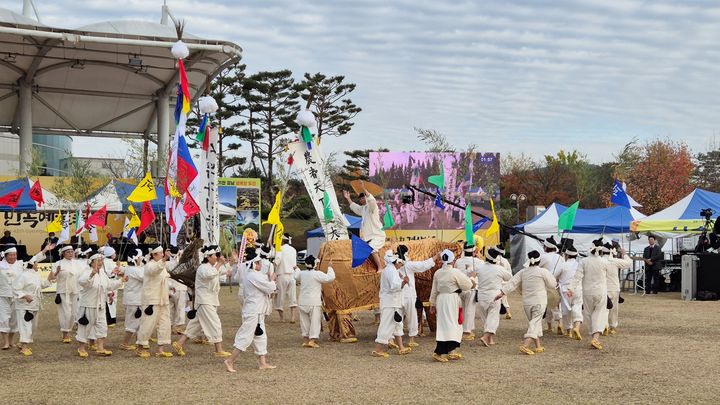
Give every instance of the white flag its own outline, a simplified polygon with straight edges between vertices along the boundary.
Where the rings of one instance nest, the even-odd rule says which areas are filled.
[[[59,239],[59,243],[63,243],[69,240],[70,238],[70,214],[66,213],[63,220],[62,225],[63,226]]]
[[[125,217],[125,221],[123,229],[123,237],[124,237],[133,241],[136,246],[138,243],[136,232],[136,228],[129,228],[130,221],[128,217]]]
[[[89,232],[89,237],[91,242],[98,242],[99,238],[98,237],[97,230],[95,226],[91,226]]]

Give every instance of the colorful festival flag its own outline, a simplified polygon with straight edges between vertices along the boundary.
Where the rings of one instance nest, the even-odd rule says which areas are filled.
[[[152,204],[148,201],[144,201],[142,206],[141,213],[140,218],[141,216],[141,223],[136,234],[140,234],[146,229],[153,223],[155,219],[155,215],[152,208]]]
[[[357,236],[351,233],[351,243],[352,265],[353,268],[357,267],[363,264],[372,253],[373,249],[369,244]]]
[[[611,199],[611,202],[617,205],[625,207],[629,209],[631,208],[631,204],[628,197],[621,183],[616,179],[614,182]]]
[[[494,207],[494,202],[491,198],[490,200],[492,215],[492,222],[491,224],[485,233],[485,237],[487,238],[489,236],[500,232],[499,224],[498,221],[496,213]]]
[[[49,233],[57,233],[61,231],[62,231],[63,227],[62,220],[62,215],[58,210],[58,212],[53,221],[47,225],[46,230]]]
[[[151,172],[147,172],[144,178],[140,181],[136,187],[132,192],[127,198],[129,201],[136,202],[143,202],[157,199],[157,195],[155,189],[154,182],[150,173]]]
[[[25,187],[8,193],[0,197],[0,205],[11,207],[13,209],[17,208],[17,206],[24,191]]]
[[[31,199],[35,201],[37,203],[38,207],[41,207],[44,202],[45,204],[42,188],[39,179],[32,185],[32,186],[29,191],[29,195]]]
[[[327,191],[324,192],[323,201],[323,214],[324,220],[325,222],[329,222],[333,220],[334,216],[333,212],[331,208],[331,201],[329,195]]]
[[[559,216],[558,221],[558,231],[559,233],[572,230],[575,220],[576,215],[579,205],[579,201],[577,201],[569,207]]]
[[[466,244],[474,244],[474,235],[472,217],[472,212],[471,205],[468,201],[465,208],[465,236]]]

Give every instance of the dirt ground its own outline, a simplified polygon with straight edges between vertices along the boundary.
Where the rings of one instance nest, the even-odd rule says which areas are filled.
[[[422,403],[457,400],[491,403],[716,403],[720,392],[720,353],[716,340],[720,329],[719,302],[683,302],[673,293],[643,297],[624,293],[625,303],[620,306],[620,334],[602,339],[606,347],[602,352],[591,350],[587,339],[579,342],[555,335],[545,337],[546,353],[530,357],[518,354],[518,347],[526,326],[517,295],[510,296],[514,319],[501,321],[497,347],[485,348],[478,342],[462,343],[465,360],[443,364],[430,361],[435,339],[431,336],[419,338],[420,346],[408,356],[393,355],[388,360],[370,357],[375,335],[371,313],[361,313],[357,325],[359,342],[354,344],[329,343],[324,333],[319,350],[302,348],[298,324],[279,323],[275,314],[268,323],[270,362],[279,367],[275,370],[257,371],[254,354],[244,354],[238,359],[236,375],[226,373],[220,359],[212,357],[212,346],[189,344],[187,357],[139,359],[131,353],[116,350],[123,333],[121,325],[109,331],[109,346],[114,352],[113,357],[80,359],[75,353],[75,345],[60,344],[55,305],[51,296],[46,296],[32,357],[26,358],[14,350],[0,352],[0,403],[176,403],[314,403]],[[240,321],[240,307],[234,293],[223,287],[221,314],[226,344],[229,350]]]

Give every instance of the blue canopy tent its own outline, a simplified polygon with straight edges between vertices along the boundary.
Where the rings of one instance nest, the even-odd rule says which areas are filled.
[[[307,240],[307,254],[317,257],[319,253],[321,245],[326,241],[322,227],[320,227],[306,232]],[[348,227],[348,232],[358,235],[362,221],[360,217],[344,214],[345,217],[350,224]]]
[[[607,208],[595,209],[578,209],[573,228],[563,236],[572,239],[575,247],[580,251],[588,251],[593,240],[603,236],[610,239],[618,238],[627,250],[631,248],[629,236],[631,222],[645,218],[643,214],[633,208],[629,209],[620,205]],[[559,241],[563,234],[558,231],[558,217],[569,208],[559,203],[553,203],[547,209],[528,221],[515,226],[515,228],[535,235],[543,239],[553,236]],[[511,237],[512,269],[519,269],[526,259],[526,254],[532,250],[538,250],[542,252],[542,245],[538,241],[520,234],[516,234]],[[646,241],[642,240],[631,243],[639,248],[646,245]]]

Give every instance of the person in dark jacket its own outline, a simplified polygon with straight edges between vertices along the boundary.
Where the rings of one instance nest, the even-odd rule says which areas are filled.
[[[646,294],[657,294],[660,287],[660,271],[663,267],[663,253],[654,236],[648,236],[649,245],[644,250],[643,257],[645,264],[645,275],[644,288]]]

